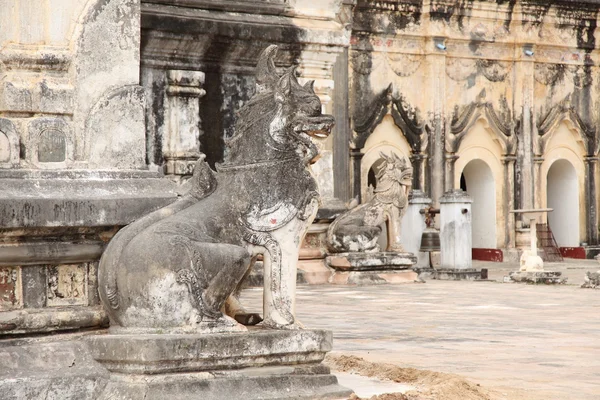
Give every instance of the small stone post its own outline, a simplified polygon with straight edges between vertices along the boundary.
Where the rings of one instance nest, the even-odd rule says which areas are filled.
[[[429,255],[425,252],[419,252],[422,234],[426,227],[424,216],[419,212],[431,205],[432,201],[425,193],[419,190],[413,190],[409,197],[409,204],[401,224],[401,242],[405,251],[415,254],[417,257],[417,264],[413,267],[421,268],[425,268],[429,267]]]
[[[194,166],[201,154],[200,149],[201,123],[199,115],[199,101],[205,94],[203,87],[205,76],[204,72],[194,71],[170,70],[167,73],[168,84],[167,89],[168,130],[163,140],[163,152],[165,160],[165,171],[166,175],[188,176],[192,174]]]
[[[480,279],[480,272],[472,268],[472,239],[471,206],[472,200],[467,193],[459,189],[453,189],[445,193],[440,199],[440,224],[441,266],[438,270],[435,277],[437,279],[461,280],[465,279],[470,280]]]

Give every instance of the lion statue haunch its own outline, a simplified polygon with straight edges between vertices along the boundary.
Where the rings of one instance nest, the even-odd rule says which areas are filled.
[[[376,172],[376,186],[373,190],[371,199],[365,203],[349,210],[342,214],[330,225],[327,235],[328,246],[331,253],[360,252],[380,252],[378,240],[382,232],[382,225],[386,223],[388,243],[386,251],[404,252],[400,242],[400,224],[408,203],[408,193],[412,184],[412,169],[409,163],[394,154],[387,156],[380,152],[382,162]]]
[[[106,248],[99,265],[99,290],[102,301],[109,313],[112,331],[128,333],[159,332],[170,333],[232,331],[246,329],[234,319],[253,324],[261,318],[238,318],[246,315],[235,295],[243,278],[259,255],[263,255],[265,272],[264,325],[276,328],[293,328],[299,326],[294,317],[296,266],[300,244],[318,209],[319,195],[309,164],[319,154],[312,137],[327,137],[333,125],[333,117],[321,114],[321,104],[312,87],[313,81],[301,86],[295,77],[295,68],[290,68],[281,77],[277,74],[273,60],[278,47],[270,46],[261,53],[256,73],[257,94],[239,110],[235,127],[235,135],[226,141],[226,159],[213,171],[201,158],[196,164],[189,193],[175,202],[136,221],[119,231]]]

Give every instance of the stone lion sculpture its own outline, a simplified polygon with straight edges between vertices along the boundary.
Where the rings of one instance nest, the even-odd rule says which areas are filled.
[[[264,311],[264,325],[276,328],[294,328],[298,326],[294,316],[296,269],[300,242],[317,213],[319,196],[309,164],[319,153],[312,137],[327,137],[334,122],[333,117],[321,114],[321,104],[310,82],[303,86],[297,82],[294,66],[280,76],[276,71],[274,62],[277,46],[270,46],[261,54],[256,71],[256,93],[241,109],[237,117],[234,136],[226,140],[227,151],[224,162],[213,171],[202,158],[196,164],[190,192],[175,202],[136,221],[119,231],[106,248],[99,265],[99,293],[110,317],[112,333],[184,333],[245,330],[233,317],[245,312],[233,294],[256,258],[263,255],[265,272]]]
[[[386,223],[387,233],[387,251],[404,252],[399,239],[401,221],[408,204],[408,194],[412,185],[412,168],[408,162],[394,154],[389,156],[379,153],[383,161],[376,172],[376,186],[373,190],[371,199],[365,203],[349,210],[338,217],[329,227],[327,237],[329,250],[333,253],[358,252],[380,252],[378,240],[382,232],[382,225]]]

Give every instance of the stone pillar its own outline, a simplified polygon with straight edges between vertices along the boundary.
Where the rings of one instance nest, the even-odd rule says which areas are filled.
[[[523,51],[520,58],[515,63],[515,67],[516,87],[520,88],[515,93],[515,99],[516,109],[520,108],[520,131],[520,139],[518,142],[518,153],[522,155],[519,166],[521,179],[520,184],[520,201],[519,208],[526,209],[530,209],[534,208],[534,201],[533,156],[533,150],[532,146],[533,136],[537,134],[537,129],[535,123],[535,116],[532,111],[534,106],[534,63],[533,52],[532,46],[527,46]]]
[[[480,273],[472,268],[472,238],[471,207],[472,199],[463,191],[459,189],[454,189],[446,192],[439,201],[440,203],[440,233],[441,255],[440,267],[436,272],[435,279],[461,280],[474,280],[480,278]]]
[[[358,199],[359,203],[362,202],[361,195],[361,164],[362,158],[364,154],[358,149],[351,149],[350,152],[351,161],[352,177],[351,185],[352,187],[352,197]]]
[[[422,153],[413,153],[410,157],[410,161],[413,167],[414,172],[413,177],[413,191],[422,191],[426,186],[426,179],[425,166],[427,163],[428,158],[426,154]]]
[[[336,84],[334,90],[333,113],[336,123],[333,134],[333,162],[334,196],[346,202],[351,199],[350,171],[349,144],[351,137],[351,132],[349,112],[348,75],[348,50],[347,48],[339,55],[334,67],[333,74]]]
[[[432,49],[432,53],[427,56],[429,67],[429,87],[432,89],[429,95],[430,101],[430,124],[431,128],[430,132],[431,160],[431,197],[436,205],[442,195],[444,188],[444,173],[445,123],[444,119],[445,111],[445,101],[446,97],[445,92],[445,79],[446,75],[445,71],[446,57],[445,50],[440,50],[446,46],[435,46],[438,44],[444,44],[445,38],[433,38],[435,39],[427,45]]]
[[[592,156],[587,156],[584,158],[585,166],[585,205],[587,212],[586,219],[587,241],[588,245],[594,245],[598,244],[598,220],[596,200],[597,196],[596,185],[596,176],[598,157]]]
[[[405,251],[417,255],[417,263],[414,267],[425,268],[429,267],[429,254],[426,252],[419,252],[422,234],[426,227],[424,215],[420,214],[420,211],[430,206],[433,201],[420,190],[413,190],[409,197],[409,204],[406,212],[402,220],[401,227],[401,242]]]
[[[446,164],[444,178],[445,178],[444,183],[444,189],[447,191],[455,189],[454,187],[455,175],[455,166],[456,160],[460,157],[454,153],[445,153],[445,162]]]
[[[502,160],[504,167],[505,202],[503,203],[505,219],[505,232],[504,247],[507,249],[511,249],[515,248],[515,215],[509,211],[514,210],[514,169],[516,158],[516,156],[508,155],[503,155]]]
[[[302,53],[298,60],[300,77],[298,80],[300,84],[304,85],[307,81],[314,80],[314,84],[313,89],[321,101],[323,113],[332,114],[334,108],[333,102],[334,90],[333,67],[341,48],[332,48],[324,51],[319,47],[314,48],[309,45],[303,49]],[[312,171],[317,181],[319,188],[319,192],[324,201],[334,198],[334,181],[333,154],[334,140],[333,135],[328,138],[319,141],[318,145],[320,149],[320,156],[316,162],[312,165]]]
[[[200,156],[200,137],[202,133],[199,112],[199,100],[206,93],[202,88],[205,76],[203,72],[176,70],[168,70],[167,75],[167,86],[166,90],[167,98],[167,131],[163,140],[163,154],[165,162],[165,174],[182,176],[191,175],[196,161]]]
[[[533,185],[534,189],[533,196],[533,204],[536,209],[542,208],[544,201],[542,198],[542,189],[545,184],[545,177],[541,177],[541,168],[544,158],[537,156],[533,158]]]

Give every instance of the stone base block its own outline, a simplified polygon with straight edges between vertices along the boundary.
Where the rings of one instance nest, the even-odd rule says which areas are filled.
[[[253,368],[215,372],[206,372],[152,375],[126,375],[118,374],[111,377],[104,391],[98,400],[126,399],[131,400],[196,400],[205,399],[220,400],[243,399],[255,400],[270,399],[299,399],[303,400],[324,399],[348,399],[353,392],[339,385],[335,376],[330,374],[328,368],[322,365],[271,367]]]
[[[11,335],[20,334],[43,333],[58,330],[71,330],[85,328],[108,326],[108,316],[101,306],[94,307],[69,307],[30,309],[16,310],[0,313],[0,336],[4,334]]]
[[[312,285],[325,284],[329,283],[329,281],[333,273],[332,269],[326,266],[324,259],[314,259],[310,260],[298,260],[298,270],[302,272],[302,276],[307,283]]]
[[[326,259],[326,264],[337,271],[390,271],[405,270],[410,268],[417,263],[417,258],[412,253],[388,252],[384,252],[366,253],[358,252],[356,253],[341,253],[329,255]]]
[[[424,281],[430,279],[434,279],[435,271],[437,271],[433,268],[429,267],[413,267],[413,271],[417,273],[418,277],[419,280],[423,280]]]
[[[250,272],[245,279],[243,283],[244,287],[264,287],[264,267],[262,261],[256,261]],[[298,268],[297,273],[297,284],[306,284],[307,282],[304,276],[304,272]]]
[[[333,269],[334,273],[329,279],[329,283],[340,284],[362,285],[396,283],[405,283],[418,281],[418,273],[412,270],[418,259],[412,253],[386,252],[378,252],[374,253],[342,253],[329,255],[326,259],[326,264]]]
[[[332,335],[330,331],[314,330],[267,330],[256,327],[244,333],[189,335],[122,335],[114,334],[90,336],[86,340],[93,358],[113,373],[100,399],[160,400],[193,399],[345,399],[353,392],[339,385],[336,378],[322,362],[326,352],[330,351],[332,346]]]
[[[0,389],[0,399],[22,400],[39,399],[85,400],[95,400],[99,398],[109,378],[109,373],[91,358],[86,345],[70,334],[63,335],[26,337],[0,340]]]
[[[561,278],[562,272],[544,271],[535,271],[531,272],[525,271],[518,271],[516,272],[511,272],[509,275],[509,280],[515,282],[520,282],[532,284],[564,284],[567,282],[567,278]]]
[[[440,280],[481,280],[481,272],[482,271],[470,268],[468,269],[436,269],[433,275],[433,279]]]

